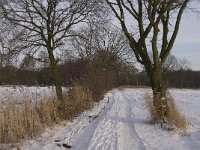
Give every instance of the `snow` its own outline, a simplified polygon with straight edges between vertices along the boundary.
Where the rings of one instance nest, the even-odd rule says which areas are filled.
[[[43,100],[55,98],[55,92],[54,88],[49,86],[50,87],[35,87],[17,86],[0,86],[0,103],[2,104],[12,102],[20,102],[24,100],[27,100],[35,102],[39,101],[43,99]],[[66,89],[68,88],[63,88],[64,91],[68,90]]]
[[[186,117],[189,123],[189,127],[186,136],[181,136],[180,134],[173,131],[168,131],[161,129],[159,125],[153,125],[148,123],[147,120],[148,114],[143,97],[145,93],[149,93],[151,89],[141,88],[136,88],[138,89],[113,90],[106,94],[105,98],[100,103],[96,103],[93,109],[89,111],[86,111],[78,117],[72,122],[66,122],[61,125],[51,129],[47,129],[41,136],[35,139],[27,141],[18,146],[21,150],[58,150],[67,149],[65,145],[72,146],[70,150],[172,150],[199,150],[200,148],[200,90],[187,90],[171,89],[169,93],[174,97],[177,104]]]

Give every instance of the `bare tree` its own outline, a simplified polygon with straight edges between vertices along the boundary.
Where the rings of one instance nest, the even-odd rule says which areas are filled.
[[[165,122],[166,117],[169,113],[169,109],[167,107],[167,99],[162,98],[166,96],[166,89],[167,89],[163,80],[162,71],[162,67],[166,60],[169,54],[173,47],[176,38],[178,33],[182,15],[190,0],[105,0],[118,20],[123,31],[129,41],[130,46],[132,49],[136,57],[138,62],[144,66],[151,84],[153,92],[154,100],[154,105],[156,109],[161,122]],[[153,55],[153,60],[151,61],[148,51],[150,51]]]
[[[12,65],[17,59],[17,57],[20,51],[21,47],[25,46],[22,42],[21,44],[21,40],[23,40],[24,36],[23,37],[24,30],[21,28],[15,27],[17,26],[12,26],[7,20],[3,19],[2,12],[0,9],[0,64],[1,66]]]
[[[82,58],[86,58],[91,59],[95,52],[96,53],[98,51],[108,51],[113,52],[111,53],[118,56],[116,57],[120,57],[125,60],[125,59],[129,59],[131,54],[131,49],[126,38],[122,32],[108,24],[109,25],[103,26],[95,25],[91,25],[87,28],[83,29],[81,29],[79,33],[81,35],[77,37],[73,37],[71,40],[72,49],[75,49],[80,57]]]
[[[163,65],[163,71],[165,72],[174,71],[183,70],[187,70],[191,69],[190,64],[187,59],[183,58],[178,58],[174,55],[170,54],[169,55],[166,61]]]
[[[28,55],[26,55],[23,59],[20,65],[20,69],[21,68],[25,70],[33,70],[34,69],[36,64],[36,60],[31,57]]]
[[[58,59],[56,59],[55,52],[59,48],[65,44],[65,41],[67,37],[74,36],[72,29],[76,27],[80,23],[86,21],[87,17],[94,17],[94,11],[96,15],[99,11],[95,8],[101,8],[96,6],[101,2],[96,0],[89,0],[91,1],[85,0],[17,0],[13,1],[7,0],[0,0],[0,6],[3,12],[5,18],[15,25],[22,27],[26,32],[26,40],[22,41],[28,43],[27,47],[32,54],[35,54],[39,49],[45,48],[48,53],[49,62],[51,67],[51,70],[54,76],[54,82],[56,89],[57,99],[62,100],[63,98],[61,84],[61,78],[59,72],[57,68]]]

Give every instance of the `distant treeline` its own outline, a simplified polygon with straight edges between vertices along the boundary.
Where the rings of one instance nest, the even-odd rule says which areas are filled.
[[[164,76],[167,86],[173,88],[193,88],[195,89],[200,88],[200,71],[186,70],[175,70],[173,71],[168,71],[164,73]],[[145,72],[141,72],[140,74],[136,75],[136,84],[140,86],[149,86],[149,82],[148,80]]]
[[[62,81],[62,86],[72,86],[76,81],[87,82],[86,80],[93,82],[100,82],[112,86],[110,87],[117,86],[127,84],[131,84],[131,85],[135,84],[135,80],[134,76],[137,72],[137,69],[132,65],[121,59],[116,55],[112,52],[106,51],[99,51],[94,54],[92,58],[80,58],[69,60],[64,63],[58,65],[58,68],[61,75]],[[22,69],[12,66],[5,66],[0,68],[0,85],[24,85],[33,86],[37,85],[42,86],[50,86],[54,84],[53,76],[51,72],[51,67],[42,67],[38,69]]]
[[[62,77],[62,86],[71,86],[74,81],[83,79],[90,74],[92,69],[98,70],[100,75],[96,74],[96,80],[99,80],[100,83],[103,78],[114,81],[116,86],[124,85],[147,86],[150,84],[145,73],[144,72],[140,72],[134,67],[124,62],[120,62],[120,64],[110,63],[110,65],[106,64],[97,64],[101,61],[95,61],[95,63],[90,66],[88,65],[88,61],[84,59],[78,59],[74,60],[70,60],[64,63],[59,65],[59,69]],[[49,86],[53,85],[53,76],[51,72],[50,67],[45,67],[38,69],[30,70],[24,69],[20,69],[16,67],[10,66],[6,66],[4,67],[0,67],[0,85],[16,85],[39,86]],[[200,71],[184,70],[178,70],[174,71],[168,71],[164,73],[164,75],[166,82],[169,87],[180,88],[200,88]]]

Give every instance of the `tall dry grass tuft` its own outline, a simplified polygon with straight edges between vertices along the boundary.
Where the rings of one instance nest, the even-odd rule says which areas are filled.
[[[57,100],[43,100],[45,101],[41,101],[39,105],[39,106],[36,107],[38,113],[40,117],[41,122],[42,124],[51,125],[57,123],[58,123],[63,120],[61,118],[59,115],[57,109],[58,111],[58,107],[59,103]]]
[[[169,119],[171,124],[174,125],[175,125],[176,128],[182,130],[180,131],[184,134],[186,134],[186,132],[188,125],[187,121],[185,117],[177,107],[173,98],[170,95],[168,102],[169,112],[168,119]]]
[[[25,103],[21,106],[18,106],[14,104],[12,104],[6,107],[0,114],[0,142],[3,143],[9,143],[18,142],[20,138],[21,139],[24,139],[28,137],[32,137],[36,135],[42,128],[39,116],[35,108],[27,102],[23,102]]]
[[[68,119],[71,120],[85,110],[92,108],[94,100],[93,99],[92,93],[89,89],[89,88],[80,84],[76,83],[75,83],[73,88],[69,90],[65,98],[64,104],[62,103],[61,102],[58,108],[59,116],[64,119]]]
[[[52,100],[44,100],[40,101],[40,103],[36,105],[36,104],[27,100],[24,100],[20,105],[18,104],[12,103],[4,107],[4,108],[0,113],[0,143],[13,143],[18,142],[23,139],[26,139],[34,137],[43,131],[44,129],[47,125],[51,125],[57,123],[61,120],[59,116],[58,117],[57,109],[58,103]]]
[[[144,95],[144,99],[149,113],[149,119],[150,123],[156,123],[158,119],[158,114],[157,116],[156,110],[153,103],[153,99],[151,95],[147,93]]]
[[[168,110],[169,108],[169,112],[165,118],[166,124],[167,129],[173,130],[175,129],[179,130],[181,134],[186,134],[186,132],[188,124],[184,115],[181,114],[181,112],[176,105],[174,99],[168,94],[166,98],[167,104]],[[155,107],[154,108],[153,98],[149,94],[145,94],[144,99],[146,103],[148,109],[150,122],[153,123],[159,123],[159,119],[160,121],[161,119],[157,113],[157,111]]]

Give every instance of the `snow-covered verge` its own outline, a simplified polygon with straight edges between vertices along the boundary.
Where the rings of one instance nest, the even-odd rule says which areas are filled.
[[[28,100],[36,102],[41,100],[44,99],[44,100],[51,99],[55,98],[55,91],[53,87],[35,87],[17,86],[0,86],[0,103],[2,104],[12,102],[20,102],[24,100]],[[68,90],[66,89],[68,88],[63,88],[64,91]]]
[[[185,115],[189,123],[189,126],[186,137],[172,131],[166,131],[161,129],[159,125],[152,125],[147,122],[147,118],[148,116],[147,111],[143,97],[146,92],[150,92],[150,89],[131,89],[119,90],[115,89],[107,94],[104,99],[94,106],[94,108],[90,111],[86,111],[73,121],[61,126],[58,126],[52,129],[47,129],[41,136],[37,138],[18,145],[18,149],[29,150],[61,150],[71,146],[70,150],[172,150],[199,150],[200,148],[200,90],[180,90],[174,89],[170,90],[171,95],[174,97],[179,107]]]

